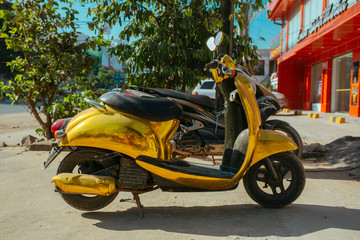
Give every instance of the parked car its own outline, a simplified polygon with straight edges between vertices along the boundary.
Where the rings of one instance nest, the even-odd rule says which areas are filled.
[[[215,99],[215,89],[216,85],[214,80],[210,79],[207,79],[200,82],[195,88],[192,93],[194,95],[204,95],[208,96],[213,99]],[[275,95],[279,102],[281,108],[284,108],[287,104],[288,101],[287,100],[284,94],[277,92],[271,92]]]
[[[122,89],[120,88],[115,88],[110,91],[114,92],[121,92]]]
[[[211,97],[209,98],[215,99],[215,89],[216,85],[214,80],[210,79],[206,79],[200,82],[195,88],[192,93],[194,95],[205,95]]]

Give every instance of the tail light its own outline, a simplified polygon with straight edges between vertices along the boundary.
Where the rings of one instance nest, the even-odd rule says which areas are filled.
[[[125,93],[130,96],[135,96],[131,91],[127,90],[125,90]]]
[[[65,119],[60,119],[56,121],[52,124],[51,129],[52,133],[54,133],[59,130],[65,130],[66,127],[72,118],[63,118]]]
[[[64,119],[60,119],[54,122],[51,127],[51,132],[53,132],[53,133],[57,131],[58,129],[59,131],[66,120],[64,117]]]
[[[196,92],[193,92],[193,95],[199,95],[198,92],[194,91]]]

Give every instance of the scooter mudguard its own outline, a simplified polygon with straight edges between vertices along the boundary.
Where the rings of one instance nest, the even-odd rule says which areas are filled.
[[[122,153],[131,157],[135,158],[140,155],[144,155],[165,160],[171,160],[171,146],[170,141],[179,124],[179,120],[175,119],[162,122],[156,122],[138,118],[134,116],[120,112],[116,109],[107,106],[105,110],[97,108],[91,108],[84,111],[74,117],[69,123],[65,131],[66,135],[59,146],[79,146],[99,148],[111,150]]]
[[[254,150],[253,157],[250,166],[254,165],[255,164],[259,161],[267,157],[277,153],[296,150],[298,148],[296,144],[290,138],[283,134],[271,130],[267,130],[261,129],[259,131],[258,140]]]

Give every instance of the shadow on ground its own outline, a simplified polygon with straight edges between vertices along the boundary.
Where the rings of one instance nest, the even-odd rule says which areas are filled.
[[[180,233],[222,237],[231,235],[240,236],[263,237],[268,236],[291,237],[301,236],[307,234],[331,228],[360,231],[360,210],[341,207],[334,207],[314,205],[293,204],[283,209],[268,209],[255,205],[237,205],[205,207],[201,206],[193,207],[144,207],[145,218],[139,218],[137,208],[131,208],[125,211],[111,212],[91,212],[82,214],[83,217],[100,221],[94,225],[103,229],[117,231],[146,230],[160,230],[175,233]]]

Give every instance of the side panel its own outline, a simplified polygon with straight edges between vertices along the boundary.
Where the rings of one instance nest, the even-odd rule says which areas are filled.
[[[179,123],[176,119],[164,122],[153,122],[121,113],[107,106],[107,111],[93,108],[87,110],[75,116],[66,129],[66,136],[62,141],[60,146],[82,146],[100,148],[111,150],[122,153],[134,158],[140,155],[144,155],[165,160],[171,159],[171,149],[170,140],[173,134],[176,130]]]

